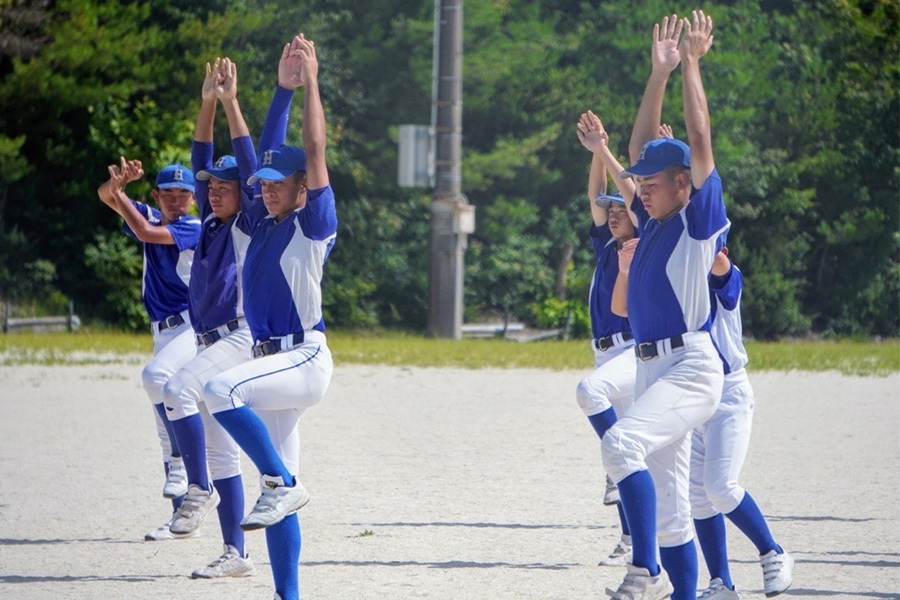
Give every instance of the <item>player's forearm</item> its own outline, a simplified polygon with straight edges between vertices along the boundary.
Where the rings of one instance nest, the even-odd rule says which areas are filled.
[[[702,80],[699,64],[699,59],[689,58],[682,61],[683,98],[685,125],[692,156],[692,177],[696,185],[697,180],[704,182],[714,167],[712,152],[710,120],[707,100]]]
[[[590,169],[587,192],[590,204],[593,221],[596,226],[600,226],[606,223],[608,218],[607,210],[596,203],[598,195],[607,193],[607,171],[600,154],[595,152],[593,155]]]
[[[153,225],[147,221],[130,200],[123,192],[115,192],[113,196],[118,207],[117,211],[121,214],[126,223],[139,241],[146,243],[150,243],[173,244],[174,240],[166,227]]]
[[[249,136],[249,129],[242,114],[238,100],[234,98],[221,101],[223,106],[229,126],[230,135],[232,139]]]
[[[121,212],[116,201],[110,180],[106,181],[98,187],[97,193],[102,202],[121,215]]]
[[[213,97],[213,99],[203,99],[201,105],[195,125],[194,139],[199,142],[211,143],[213,139],[214,124],[216,101]]]
[[[635,122],[629,144],[629,159],[632,164],[637,161],[643,145],[657,137],[665,91],[669,76],[668,72],[652,71],[648,81]]]
[[[326,142],[326,124],[317,81],[312,81],[305,86],[304,102],[303,141],[304,148],[308,155],[318,151],[324,153]]]
[[[628,317],[627,307],[628,274],[619,270],[614,286],[611,298],[611,304],[610,309],[616,316],[624,317]]]

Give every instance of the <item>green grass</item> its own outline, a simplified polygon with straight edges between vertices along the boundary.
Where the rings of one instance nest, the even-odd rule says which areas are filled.
[[[465,339],[457,342],[398,332],[363,332],[331,331],[328,341],[337,364],[360,364],[427,367],[492,368],[533,368],[555,370],[592,368],[592,355],[587,340],[534,342],[522,344],[498,339]],[[22,364],[55,365],[104,364],[125,361],[131,363],[143,363],[152,350],[151,335],[108,331],[94,332],[82,330],[76,333],[17,333],[0,335],[0,365],[10,366]],[[885,375],[900,371],[900,341],[813,341],[747,342],[752,371],[786,371],[795,370],[814,371],[837,370],[844,374],[865,375]]]

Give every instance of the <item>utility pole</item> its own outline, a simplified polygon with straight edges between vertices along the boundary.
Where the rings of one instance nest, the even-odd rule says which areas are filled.
[[[462,60],[463,0],[435,0],[435,30],[432,122],[435,138],[435,188],[431,207],[430,278],[428,324],[428,332],[430,336],[461,339],[463,301],[464,255],[467,244],[467,234],[474,232],[474,209],[461,193],[462,89]]]

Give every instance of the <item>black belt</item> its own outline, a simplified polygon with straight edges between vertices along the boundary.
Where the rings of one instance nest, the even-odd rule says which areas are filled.
[[[221,326],[196,335],[197,343],[208,347],[229,333],[235,331],[241,327],[241,322],[239,318],[236,318]],[[227,330],[223,334],[222,329]]]
[[[642,343],[635,346],[635,355],[642,360],[647,360],[658,357],[660,353],[658,344],[664,343],[666,339]],[[681,335],[678,335],[667,339],[670,341],[670,346],[673,350],[684,346],[684,341]]]
[[[178,314],[171,315],[162,320],[158,321],[156,329],[159,332],[175,328],[183,324],[185,321],[181,313],[176,313]]]
[[[277,353],[294,347],[300,344],[304,341],[304,334],[301,332],[278,338],[264,340],[259,342],[253,346],[252,351],[253,358],[258,358]]]
[[[615,346],[615,335],[594,339],[594,345],[595,349],[605,351]],[[622,332],[621,337],[624,342],[632,340],[634,336],[629,332]]]

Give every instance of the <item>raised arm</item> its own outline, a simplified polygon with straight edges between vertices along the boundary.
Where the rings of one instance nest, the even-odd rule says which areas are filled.
[[[657,138],[665,90],[670,73],[677,67],[681,59],[678,44],[683,24],[674,13],[669,17],[664,17],[661,23],[654,25],[651,55],[652,68],[638,112],[629,145],[629,159],[632,165],[638,160],[642,147],[648,142]]]
[[[140,161],[127,161],[124,157],[120,157],[120,165],[109,165],[111,194],[117,205],[117,210],[138,240],[145,243],[168,244],[176,244],[170,229],[162,225],[154,225],[150,223],[127,196],[124,191],[125,186],[128,182],[137,180],[144,175]]]
[[[325,153],[326,145],[326,124],[318,86],[318,63],[314,43],[299,34],[298,48],[302,61],[302,71],[301,84],[305,89],[304,100],[303,137],[303,145],[307,159],[307,189],[312,190],[320,189],[329,185],[329,178],[327,169]]]
[[[709,50],[713,42],[713,26],[712,19],[701,11],[693,11],[691,19],[686,18],[682,20],[685,34],[679,48],[682,66],[684,116],[688,140],[691,151],[691,174],[693,187],[697,189],[701,188],[715,168],[712,146],[708,104],[702,81],[699,64],[700,60]]]
[[[250,135],[249,129],[242,114],[237,97],[237,69],[236,64],[226,57],[219,66],[215,96],[221,102],[227,118],[231,138],[233,139]]]
[[[206,62],[205,69],[205,75],[201,90],[201,105],[195,125],[194,140],[203,143],[213,143],[213,133],[216,104],[216,80],[220,63],[220,59],[217,58],[213,66]]]
[[[119,195],[125,195],[124,190],[127,184],[138,179],[143,176],[142,163],[138,160],[132,160],[126,161],[125,157],[120,157],[120,165],[108,165],[108,171],[110,175],[110,179],[100,185],[97,191],[100,198],[104,203],[115,211],[121,216],[123,216],[117,200]]]
[[[608,203],[598,203],[598,197],[607,192],[607,170],[601,155],[602,150],[607,144],[608,136],[604,129],[600,120],[593,112],[589,111],[581,115],[576,129],[579,140],[584,147],[592,152],[592,158],[589,175],[587,192],[594,225],[598,227],[604,225],[608,219]]]
[[[618,251],[619,272],[615,281],[611,299],[611,311],[618,316],[623,317],[628,317],[627,303],[628,277],[631,263],[637,246],[639,242],[639,238],[633,238],[626,241]]]

